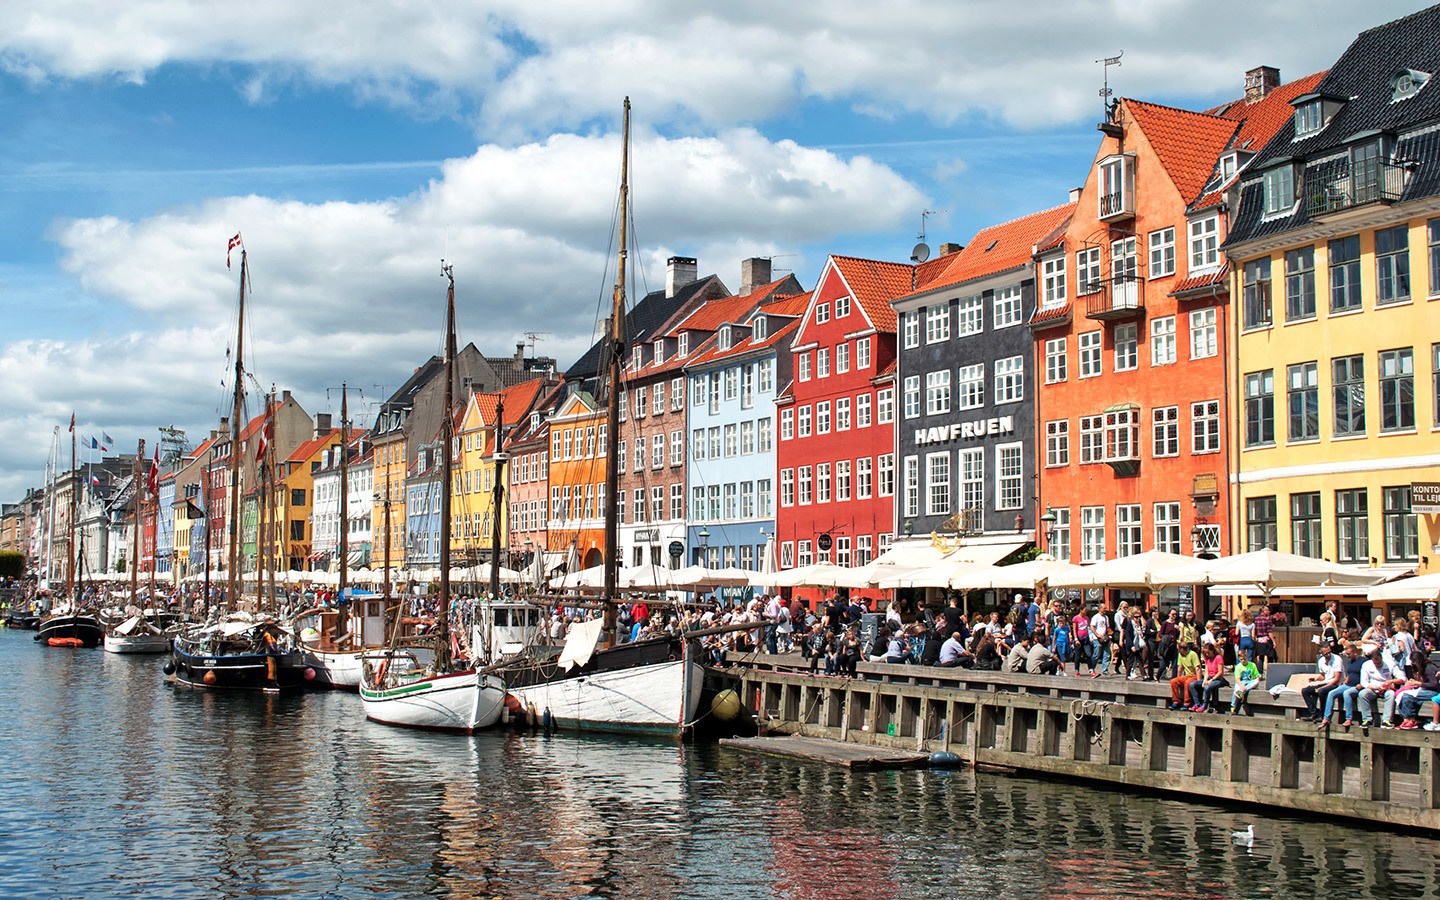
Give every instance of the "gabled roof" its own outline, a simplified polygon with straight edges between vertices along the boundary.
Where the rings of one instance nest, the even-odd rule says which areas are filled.
[[[965,248],[953,257],[945,269],[928,283],[920,293],[967,282],[1030,264],[1037,242],[1068,222],[1075,208],[1076,203],[1068,203],[983,229]]]
[[[880,332],[895,332],[897,318],[889,302],[896,297],[912,292],[912,278],[919,280],[915,268],[907,264],[887,262],[832,254],[829,259],[849,288],[856,303],[860,305],[873,326]]]
[[[766,337],[758,341],[749,336],[733,343],[729,349],[721,350],[718,344],[718,338],[712,335],[686,362],[687,368],[716,362],[772,347],[791,337],[799,329],[801,322],[797,319],[787,323],[780,328],[769,332]]]
[[[746,314],[763,302],[794,276],[786,277],[758,287],[748,294],[712,300],[702,304],[683,320],[668,331],[668,336],[675,336],[684,331],[714,331],[722,324],[742,321]]]
[[[1214,170],[1216,161],[1229,145],[1240,127],[1235,120],[1129,99],[1125,99],[1124,106],[1144,135],[1184,202],[1188,204],[1200,195]]]
[[[331,438],[339,434],[340,429],[336,427],[330,429],[327,433],[321,436],[312,438],[302,443],[287,457],[286,462],[303,462],[309,459],[329,442]]]
[[[1207,288],[1225,284],[1230,271],[1229,261],[1226,260],[1219,269],[1199,275],[1192,276],[1183,280],[1174,286],[1168,296],[1178,297],[1197,292],[1202,292]]]
[[[632,345],[652,339],[654,331],[669,320],[691,300],[706,290],[718,288],[728,297],[729,292],[715,275],[710,275],[677,289],[673,297],[667,297],[664,289],[652,291],[634,305],[626,315],[626,340]],[[602,337],[565,372],[566,381],[583,381],[599,374],[606,338]]]
[[[808,306],[810,298],[808,292],[786,296],[780,296],[762,306],[759,311],[767,315],[799,317],[804,315]]]

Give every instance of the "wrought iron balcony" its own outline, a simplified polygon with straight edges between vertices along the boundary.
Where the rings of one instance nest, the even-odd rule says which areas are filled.
[[[1137,318],[1143,315],[1143,293],[1138,275],[1122,275],[1111,277],[1096,284],[1082,286],[1091,292],[1086,295],[1086,316],[1091,319],[1109,321]]]
[[[1307,211],[1311,217],[1319,217],[1374,203],[1393,203],[1399,200],[1404,191],[1409,171],[1404,167],[1372,160],[1353,166],[1346,159],[1333,164],[1307,171],[1304,184],[1304,194]]]
[[[1133,190],[1123,189],[1099,195],[1099,203],[1098,218],[1102,221],[1112,221],[1134,217]]]

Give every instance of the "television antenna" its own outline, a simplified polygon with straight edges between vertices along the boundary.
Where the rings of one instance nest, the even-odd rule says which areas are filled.
[[[530,356],[535,359],[536,353],[536,345],[542,339],[550,336],[550,332],[526,331],[524,335],[530,348]]]

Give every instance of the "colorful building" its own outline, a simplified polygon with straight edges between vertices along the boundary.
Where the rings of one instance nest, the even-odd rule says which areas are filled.
[[[546,527],[547,550],[566,555],[566,560],[587,568],[604,563],[604,508],[606,492],[606,409],[587,392],[576,390],[568,394],[557,408],[549,423],[549,512]]]
[[[311,568],[314,489],[313,475],[323,465],[325,454],[338,445],[341,430],[329,427],[329,414],[317,414],[316,435],[298,447],[278,465],[275,502],[277,531],[272,535],[278,568],[301,571]]]
[[[510,460],[507,469],[510,511],[510,541],[515,558],[511,567],[532,567],[535,563],[534,554],[547,554],[541,562],[542,571],[548,573],[563,565],[566,554],[548,551],[549,487],[549,419],[565,395],[565,388],[552,380],[537,396],[536,404],[516,427],[507,443]]]
[[[1234,262],[1233,286],[1244,307],[1233,323],[1236,391],[1230,406],[1231,439],[1237,450],[1231,486],[1238,513],[1232,535],[1237,550],[1267,547],[1340,562],[1433,570],[1440,523],[1434,513],[1417,514],[1417,490],[1433,510],[1440,476],[1440,193],[1440,93],[1431,73],[1440,73],[1440,6],[1362,33],[1314,87],[1289,99],[1283,126],[1245,170],[1229,204],[1238,212],[1224,248]]]
[[[528,419],[528,415],[546,381],[538,377],[497,392],[472,392],[465,407],[457,433],[461,448],[452,499],[452,550],[459,566],[491,561],[495,518],[494,493],[496,473],[496,431],[498,423],[502,435]],[[511,564],[509,504],[504,498],[505,487],[502,483],[502,497],[500,511],[501,565]],[[508,480],[511,474],[508,464],[504,476]]]

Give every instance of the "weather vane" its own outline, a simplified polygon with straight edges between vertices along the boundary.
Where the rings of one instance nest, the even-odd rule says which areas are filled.
[[[1123,50],[1113,57],[1108,57],[1095,61],[1103,66],[1103,85],[1098,93],[1102,100],[1102,110],[1108,120],[1113,110],[1110,99],[1114,92],[1108,85],[1108,70],[1112,65],[1118,67],[1122,65]]]

